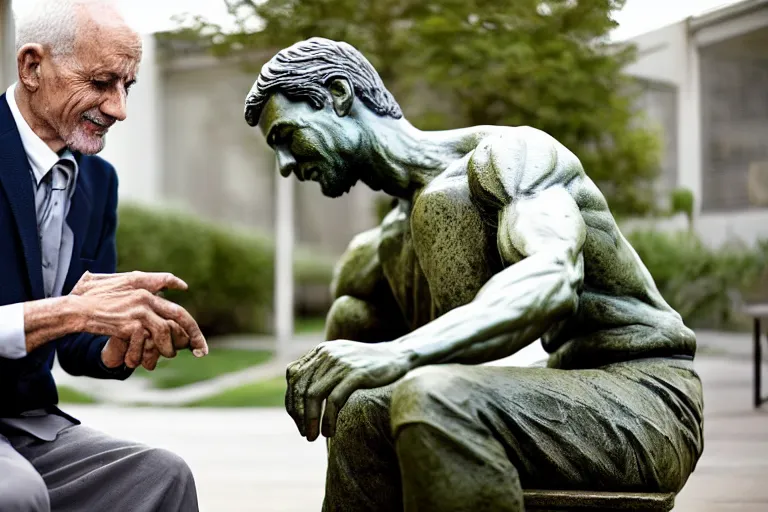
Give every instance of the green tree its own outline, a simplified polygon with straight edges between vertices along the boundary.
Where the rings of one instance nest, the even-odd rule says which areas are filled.
[[[654,209],[652,182],[658,171],[659,141],[634,108],[636,91],[622,69],[635,58],[634,47],[611,44],[606,36],[616,25],[611,15],[623,6],[622,0],[224,0],[239,30],[226,32],[198,17],[180,33],[203,39],[215,54],[248,56],[251,50],[278,49],[314,35],[348,42],[364,52],[403,107],[407,117],[421,129],[442,129],[481,124],[530,125],[548,132],[576,153],[590,176],[600,185],[616,215],[644,214]]]

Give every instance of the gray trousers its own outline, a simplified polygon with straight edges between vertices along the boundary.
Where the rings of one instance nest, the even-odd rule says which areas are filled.
[[[647,359],[584,370],[448,365],[437,365],[416,369],[394,384],[380,389],[355,391],[339,415],[336,435],[330,439],[324,511],[523,511],[522,489],[567,489],[663,492],[680,490],[695,467],[703,448],[702,387],[690,361]]]
[[[0,512],[45,512],[49,511],[96,512],[196,512],[198,507],[195,483],[190,470],[182,459],[171,452],[113,438],[101,432],[80,424],[63,429],[54,441],[42,441],[25,433],[7,432],[0,436]]]

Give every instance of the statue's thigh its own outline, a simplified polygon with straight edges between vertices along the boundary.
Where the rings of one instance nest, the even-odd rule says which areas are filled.
[[[676,490],[682,487],[700,452],[700,426],[695,411],[680,411],[686,406],[674,401],[682,381],[695,386],[699,379],[692,372],[690,377],[677,373],[672,379],[661,366],[657,374],[618,370],[567,370],[478,366],[443,365],[424,368],[410,373],[394,391],[392,409],[393,428],[413,422],[423,422],[453,433],[467,449],[485,453],[502,447],[526,488],[554,488]]]

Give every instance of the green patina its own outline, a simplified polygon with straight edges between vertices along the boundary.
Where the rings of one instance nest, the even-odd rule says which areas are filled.
[[[692,364],[696,338],[659,293],[646,267],[620,232],[604,198],[575,155],[548,134],[530,127],[483,126],[440,132],[422,132],[408,123],[368,62],[351,46],[314,37],[277,54],[264,68],[246,100],[246,121],[259,127],[276,153],[281,174],[318,182],[326,196],[339,197],[359,181],[397,198],[397,204],[379,226],[355,237],[337,267],[333,285],[335,301],[328,316],[325,342],[288,367],[286,405],[302,435],[313,441],[321,432],[330,439],[325,510],[522,510],[522,488],[665,492],[681,489],[702,453],[702,389]],[[547,367],[517,368],[473,366],[509,355],[539,339],[550,356]]]

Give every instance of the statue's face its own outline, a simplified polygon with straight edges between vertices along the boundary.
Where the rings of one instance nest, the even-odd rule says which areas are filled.
[[[293,172],[300,181],[310,180],[318,182],[324,195],[331,197],[337,197],[350,190],[358,179],[354,164],[360,140],[360,133],[357,123],[348,116],[339,116],[330,104],[326,104],[322,109],[318,110],[305,101],[296,101],[289,99],[282,94],[278,93],[272,95],[263,108],[259,122],[259,127],[271,148],[276,152],[279,170],[282,176],[287,177]]]

